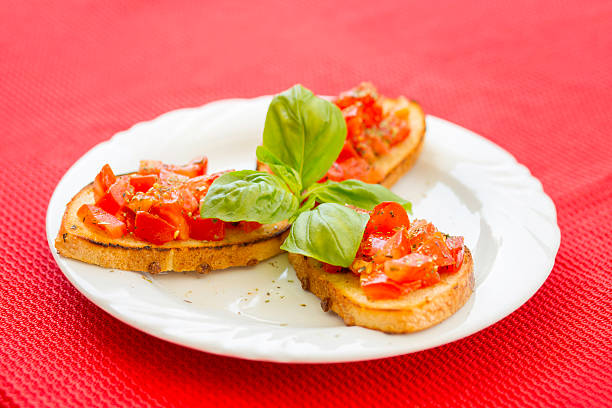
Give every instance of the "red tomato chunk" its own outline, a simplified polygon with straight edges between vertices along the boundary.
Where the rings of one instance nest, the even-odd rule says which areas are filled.
[[[178,236],[178,231],[175,226],[174,226],[157,215],[142,211],[136,212],[134,235],[139,238],[157,245],[162,245],[173,240],[176,232]]]
[[[125,233],[126,229],[126,225],[116,217],[101,209],[94,205],[83,204],[77,212],[77,216],[82,220],[85,225],[91,228],[102,231],[107,234],[111,238],[121,238]]]

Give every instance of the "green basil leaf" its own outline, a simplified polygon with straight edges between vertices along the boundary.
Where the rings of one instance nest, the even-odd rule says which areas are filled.
[[[366,225],[369,219],[367,214],[359,213],[347,207],[337,204],[325,203],[312,210],[301,213],[292,225],[289,235],[281,247],[281,249],[294,253],[305,255],[330,264],[345,267],[351,266],[361,242]]]
[[[290,89],[274,97],[268,109],[263,136],[263,146],[283,164],[294,169],[300,176],[302,188],[306,188],[321,179],[327,172],[340,153],[347,133],[345,120],[340,110],[332,103],[316,96],[310,91],[300,85],[296,85]]]
[[[377,184],[370,184],[357,180],[347,180],[340,182],[328,181],[312,188],[310,194],[315,196],[318,203],[335,203],[343,205],[348,204],[371,211],[374,207],[382,202],[393,201],[402,205],[407,211],[411,213],[411,203],[392,192],[384,186]]]
[[[203,218],[216,218],[226,221],[254,221],[264,224],[287,220],[299,207],[298,199],[289,191],[283,180],[269,173],[250,170],[242,170],[225,174],[214,181],[210,187],[201,205],[200,211]]]
[[[257,160],[269,166],[273,173],[285,181],[294,195],[299,196],[302,189],[300,177],[298,173],[294,169],[289,167],[284,164],[267,149],[263,146],[258,146],[256,152]]]

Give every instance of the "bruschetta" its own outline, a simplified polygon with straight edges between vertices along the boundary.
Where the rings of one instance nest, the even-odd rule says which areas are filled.
[[[377,183],[389,188],[414,165],[423,147],[426,127],[425,114],[419,104],[402,96],[395,98],[390,98],[380,95],[373,84],[365,82],[352,89],[343,93],[333,99],[333,103],[340,108],[347,125],[347,136],[341,153],[322,180],[342,181],[349,179],[356,179],[369,183]],[[266,166],[259,163],[257,168],[264,170]]]
[[[157,161],[142,161],[138,173],[115,176],[110,166],[105,165],[92,183],[84,187],[67,205],[55,245],[60,255],[104,267],[155,273],[170,271],[197,271],[202,273],[230,267],[254,265],[281,252],[279,248],[290,228],[287,222],[266,225],[250,222],[239,222],[229,223],[214,219],[202,219],[199,215],[199,203],[212,183],[221,173],[206,175],[206,159],[200,158],[183,166],[167,165]]]
[[[347,325],[355,325],[390,333],[406,333],[422,330],[443,321],[462,307],[470,297],[474,289],[473,261],[469,249],[463,245],[463,237],[453,237],[440,233],[432,224],[422,220],[409,221],[406,211],[398,203],[382,203],[372,210],[360,248],[350,268],[342,268],[324,263],[298,253],[289,253],[289,260],[295,269],[304,289],[310,291],[321,299],[321,305],[324,311],[332,311],[341,317]]]

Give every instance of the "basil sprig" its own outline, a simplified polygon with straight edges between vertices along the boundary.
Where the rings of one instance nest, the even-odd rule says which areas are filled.
[[[268,110],[263,137],[263,145],[258,147],[256,153],[259,161],[266,164],[273,173],[245,170],[225,174],[213,182],[201,205],[201,216],[205,218],[216,218],[226,221],[255,221],[263,224],[288,220],[293,223],[289,235],[281,247],[289,252],[302,254],[330,264],[346,267],[352,263],[360,244],[369,215],[352,210],[348,205],[370,210],[379,203],[386,201],[396,201],[410,211],[410,203],[379,184],[369,184],[356,180],[317,182],[325,175],[342,150],[347,133],[345,121],[341,112],[333,103],[318,97],[301,85],[297,85],[274,97]]]

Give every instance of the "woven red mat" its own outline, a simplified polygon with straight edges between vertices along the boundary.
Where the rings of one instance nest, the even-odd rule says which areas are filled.
[[[263,406],[268,405],[333,406],[612,406],[612,99],[612,5],[609,1],[469,2],[321,2],[294,5],[283,2],[219,2],[219,8],[202,2],[163,1],[103,2],[105,1],[4,1],[0,11],[0,228],[0,406]],[[228,97],[246,97],[278,92],[299,81],[320,94],[335,94],[363,80],[373,80],[386,95],[406,94],[420,101],[428,112],[460,124],[479,133],[511,152],[539,178],[557,206],[562,240],[555,267],[546,283],[522,308],[492,327],[455,343],[411,355],[361,363],[328,365],[285,365],[244,361],[190,350],[154,338],[117,321],[88,301],[68,282],[52,259],[45,237],[45,209],[53,189],[68,167],[92,146],[136,122],[150,119],[166,111]]]

